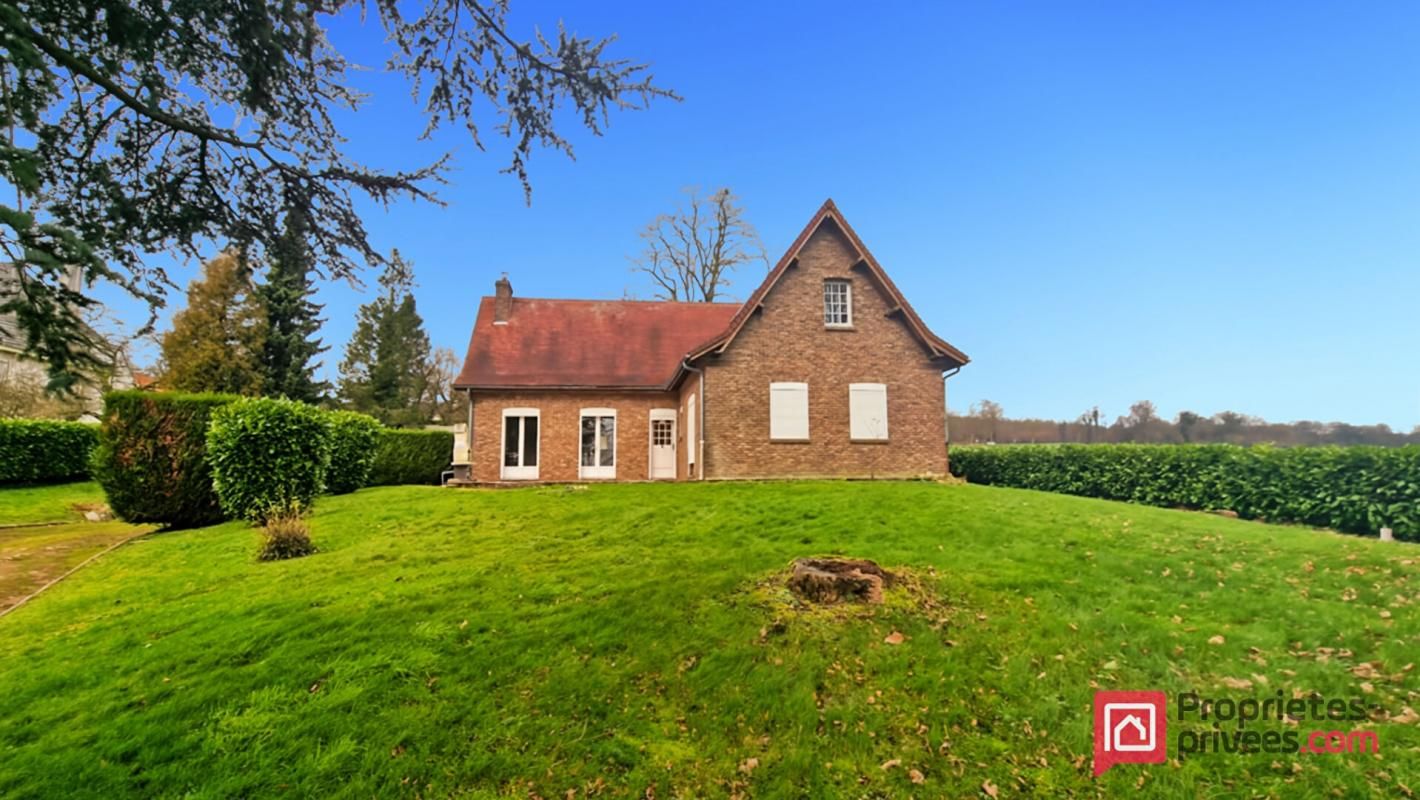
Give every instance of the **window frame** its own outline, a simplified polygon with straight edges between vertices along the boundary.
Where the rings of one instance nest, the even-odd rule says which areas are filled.
[[[769,404],[768,408],[769,426],[769,441],[774,442],[805,442],[810,441],[811,428],[810,419],[809,386],[808,382],[773,381],[769,385]],[[791,392],[801,393],[803,417],[801,435],[799,430],[779,430],[776,435],[776,424],[775,403],[776,391],[782,399]]]
[[[576,429],[577,435],[576,448],[579,480],[601,480],[616,479],[616,467],[619,450],[617,440],[620,426],[615,408],[580,408]],[[594,445],[594,464],[590,466],[584,465],[582,455],[583,421],[588,418],[597,419],[594,436],[599,432],[600,420],[608,417],[612,419],[611,447],[612,463],[608,466],[600,465],[602,450]]]
[[[499,453],[500,480],[512,481],[523,480],[536,480],[540,479],[541,451],[541,441],[543,437],[543,426],[540,417],[540,408],[514,407],[502,409],[500,432]],[[527,417],[537,418],[537,435],[535,453],[536,464],[530,467],[521,465],[510,467],[505,464],[506,454],[507,428],[509,419],[515,418],[519,420],[518,440],[520,444],[519,455],[519,462],[524,461],[524,452],[521,446],[525,440],[524,424],[522,420]]]
[[[822,309],[824,326],[830,329],[853,329],[853,302],[852,281],[845,278],[828,278],[823,281],[823,305]],[[829,320],[830,287],[838,286],[844,287],[842,297],[846,321],[842,322],[833,322]]]
[[[887,385],[883,383],[849,383],[850,441],[856,442],[875,443],[890,441],[889,408],[887,392]],[[871,435],[876,431],[866,430],[861,430],[854,413],[855,409],[853,398],[855,392],[865,393],[870,392],[876,392],[881,399],[882,418],[881,423],[881,436]],[[863,427],[867,427],[869,421],[863,420]]]

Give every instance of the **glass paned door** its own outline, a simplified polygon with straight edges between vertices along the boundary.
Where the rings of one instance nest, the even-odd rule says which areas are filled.
[[[675,437],[676,413],[675,409],[656,409],[651,411],[650,424],[651,445],[650,452],[650,479],[676,479],[676,442]]]
[[[538,462],[540,441],[539,436],[539,416],[535,413],[526,413],[521,410],[508,410],[503,417],[503,435],[504,451],[500,477],[505,480],[536,480],[539,476]]]
[[[585,478],[615,478],[615,440],[616,418],[614,413],[594,413],[584,412],[581,418],[580,433],[580,477]]]

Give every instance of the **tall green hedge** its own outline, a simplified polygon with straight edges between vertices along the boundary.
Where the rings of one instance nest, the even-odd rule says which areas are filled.
[[[952,447],[950,461],[952,473],[975,483],[1025,488],[1160,506],[1210,510],[1231,510],[1243,518],[1297,523],[1361,534],[1375,534],[1383,525],[1393,528],[1396,538],[1420,541],[1420,446],[1389,448],[1368,446],[1275,448],[1264,446],[1202,445],[985,445]]]
[[[219,522],[223,517],[206,459],[206,437],[209,418],[215,410],[238,399],[232,395],[160,393],[133,390],[109,393],[105,398],[104,415],[92,464],[93,477],[103,486],[110,506],[119,517],[130,522],[156,522],[172,527],[191,527]]]
[[[20,419],[0,419],[0,484],[12,483],[78,480],[88,476],[90,457],[97,442],[98,426],[73,422]]]
[[[212,471],[213,485],[224,512],[231,518],[240,518],[264,524],[274,515],[305,512],[322,491],[330,458],[330,420],[325,412],[299,401],[267,398],[244,398],[213,411],[207,433],[207,459]]]
[[[369,485],[429,484],[438,485],[442,474],[451,464],[454,438],[451,432],[398,429],[388,429],[381,431],[372,470],[368,481]]]
[[[370,473],[375,461],[377,445],[383,426],[375,417],[351,411],[329,411],[326,416],[329,422],[331,450],[329,467],[326,478],[326,488],[332,495],[353,492],[368,485]]]

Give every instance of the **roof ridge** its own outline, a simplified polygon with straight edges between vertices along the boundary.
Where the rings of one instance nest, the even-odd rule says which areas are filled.
[[[529,297],[514,295],[512,299],[518,301],[556,302],[571,303],[615,303],[657,305],[724,307],[743,305],[743,301],[709,301],[659,300],[624,299],[568,298]],[[490,300],[495,299],[493,295],[482,295],[479,300]]]

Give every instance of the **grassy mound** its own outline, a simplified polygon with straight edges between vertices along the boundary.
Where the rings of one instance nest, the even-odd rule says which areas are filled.
[[[1188,513],[1016,490],[912,483],[785,483],[779,484],[635,485],[483,491],[393,486],[320,499],[310,522],[320,553],[291,561],[257,563],[259,532],[236,523],[151,536],[119,549],[1,622],[0,796],[394,796],[972,796],[988,785],[1001,794],[1157,795],[1387,793],[1420,787],[1420,728],[1408,717],[1420,648],[1420,553],[1415,547]],[[1095,688],[1193,690],[1240,698],[1317,691],[1328,697],[1364,696],[1379,706],[1380,755],[1205,755],[1151,767],[1119,766],[1096,781],[1090,773],[1092,696]],[[878,607],[803,611],[782,595],[782,569],[795,557],[827,554],[869,558],[911,579]]]

